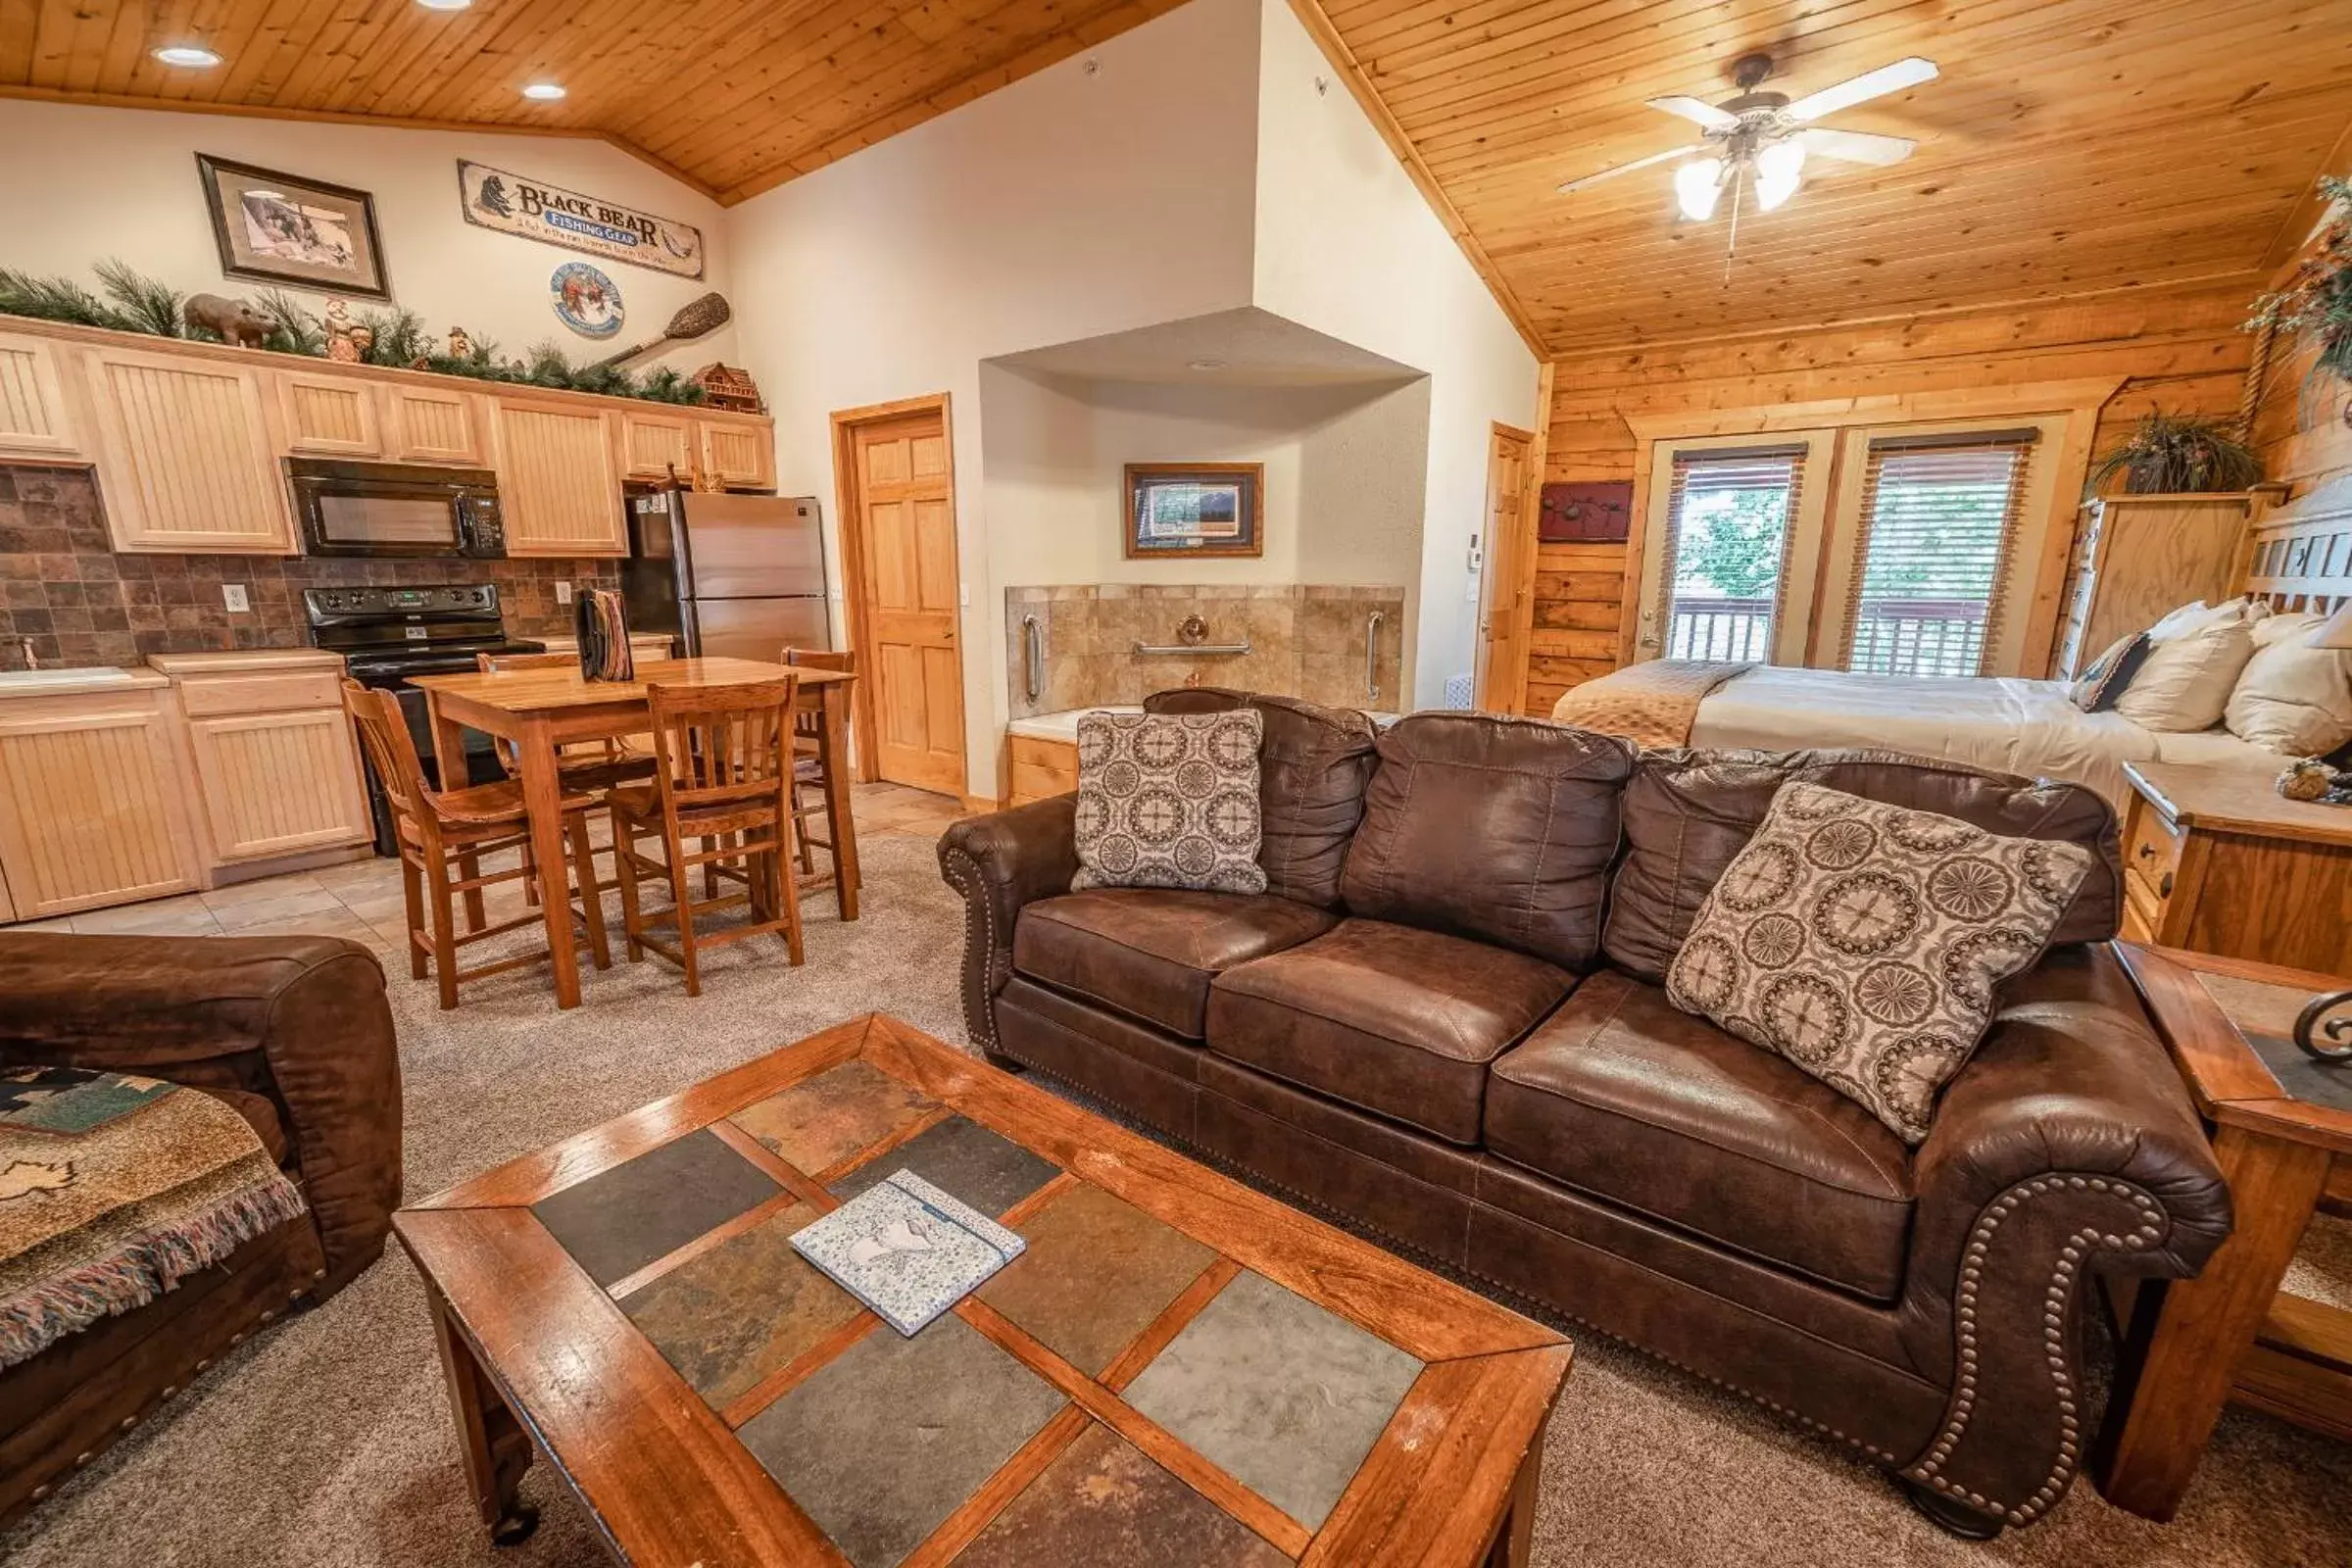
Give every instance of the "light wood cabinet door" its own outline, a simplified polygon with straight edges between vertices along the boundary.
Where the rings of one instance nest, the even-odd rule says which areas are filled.
[[[371,832],[350,722],[339,708],[190,719],[189,736],[215,859],[230,862],[363,842]]]
[[[384,450],[376,387],[357,378],[296,372],[279,372],[275,374],[289,450],[302,454],[368,459],[381,458]]]
[[[388,386],[384,388],[388,450],[397,461],[474,466],[484,461],[479,398],[466,392],[439,387]]]
[[[628,409],[619,415],[624,468],[629,477],[665,481],[673,470],[683,480],[691,483],[696,467],[694,420],[688,416]]]
[[[18,919],[35,919],[193,889],[198,882],[185,825],[177,807],[181,785],[166,716],[150,692],[46,700],[0,707],[0,856]]]
[[[624,556],[626,539],[613,420],[601,411],[583,411],[569,406],[500,397],[496,405],[496,462],[510,556]]]
[[[721,484],[745,488],[772,489],[775,482],[773,431],[770,425],[706,419],[699,422],[704,469]]]
[[[0,453],[16,456],[73,459],[87,455],[83,437],[69,400],[66,366],[59,343],[27,334],[0,331]]]
[[[99,475],[108,520],[117,549],[133,552],[296,554],[292,520],[272,440],[261,368],[104,346],[87,351],[85,361],[100,433]]]

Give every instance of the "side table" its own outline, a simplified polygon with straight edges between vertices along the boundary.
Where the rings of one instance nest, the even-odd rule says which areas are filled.
[[[2352,1069],[2323,1064],[2302,1054],[2290,1038],[2295,1014],[2315,993],[2343,989],[2340,979],[2243,960],[2125,943],[2118,949],[2212,1133],[2217,1161],[2231,1190],[2236,1228],[2196,1280],[2148,1283],[2132,1301],[2118,1379],[2093,1455],[2093,1479],[2110,1503],[2160,1521],[2173,1517],[2225,1402],[2232,1397],[2315,1430],[2352,1441],[2352,1311],[2280,1294],[2278,1289],[2317,1208],[2352,1200]]]

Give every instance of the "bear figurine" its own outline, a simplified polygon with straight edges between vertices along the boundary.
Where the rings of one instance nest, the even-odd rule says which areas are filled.
[[[231,347],[261,348],[274,325],[269,318],[246,301],[206,293],[198,293],[188,297],[181,308],[182,318],[189,327],[212,331]]]

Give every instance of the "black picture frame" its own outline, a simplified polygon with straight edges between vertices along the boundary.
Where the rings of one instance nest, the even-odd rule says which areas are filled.
[[[224,276],[387,302],[393,297],[371,193],[200,153],[195,155]]]

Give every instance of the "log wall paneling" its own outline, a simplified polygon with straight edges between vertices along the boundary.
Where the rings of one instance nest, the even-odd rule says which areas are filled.
[[[478,409],[480,400],[473,395],[435,387],[391,386],[384,389],[392,453],[401,461],[466,466],[479,464],[482,458]]]
[[[502,397],[496,400],[497,465],[509,554],[577,557],[626,554],[626,539],[612,423],[605,414]]]
[[[117,549],[132,552],[294,554],[296,546],[259,369],[167,354],[107,347],[87,351],[91,388],[106,451],[107,517]]]
[[[84,451],[68,402],[55,342],[30,335],[0,331],[0,453],[40,458],[75,458]]]
[[[384,453],[375,389],[360,379],[282,372],[275,374],[285,418],[286,444],[291,451],[327,456],[376,458]]]
[[[199,882],[179,806],[178,768],[168,718],[152,690],[12,701],[0,705],[0,855],[18,918],[39,919],[86,908],[189,890]]]

